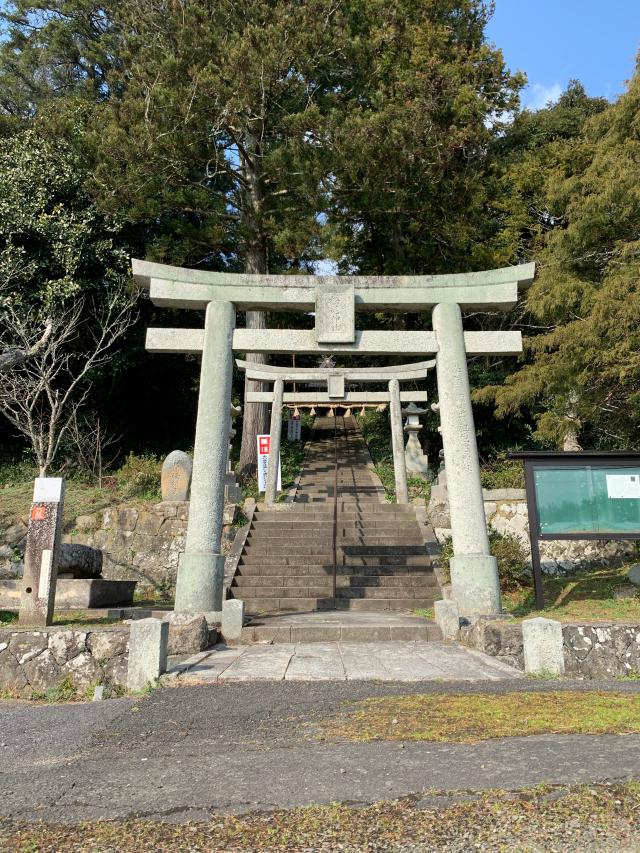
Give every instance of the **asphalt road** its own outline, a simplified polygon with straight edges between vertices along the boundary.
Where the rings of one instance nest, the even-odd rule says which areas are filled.
[[[553,682],[379,684],[351,682],[213,684],[200,687],[166,688],[140,699],[115,699],[98,703],[40,706],[19,702],[0,702],[0,817],[54,822],[136,817],[200,820],[216,812],[242,812],[336,801],[363,803],[426,791],[474,791],[493,788],[517,789],[543,782],[572,783],[640,779],[640,735],[543,736],[486,741],[477,745],[381,742],[364,744],[318,741],[313,724],[337,712],[345,701],[374,696],[432,692],[442,693],[503,692],[555,689]],[[559,689],[599,689],[640,692],[640,685],[633,683],[588,684],[563,682]]]

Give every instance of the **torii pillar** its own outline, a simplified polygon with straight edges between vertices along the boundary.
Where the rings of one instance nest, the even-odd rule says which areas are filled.
[[[448,493],[454,556],[450,560],[452,591],[460,612],[463,616],[495,615],[502,609],[496,557],[490,554],[469,385],[465,344],[460,306],[453,303],[440,303],[433,309],[433,328],[437,337],[436,365],[442,440],[446,463]]]
[[[189,516],[184,554],[178,570],[175,601],[175,611],[220,612],[222,608],[225,558],[221,551],[225,485],[229,439],[233,357],[233,333],[235,325],[235,305],[224,301],[210,301],[206,309],[194,450]]]

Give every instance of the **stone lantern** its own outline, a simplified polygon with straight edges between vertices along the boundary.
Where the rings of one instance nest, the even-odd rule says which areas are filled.
[[[402,413],[407,416],[407,418],[404,429],[408,436],[405,451],[406,469],[409,474],[413,474],[425,478],[429,477],[428,457],[423,451],[418,437],[421,427],[419,416],[426,413],[427,410],[418,407],[412,402],[406,407],[402,409]]]

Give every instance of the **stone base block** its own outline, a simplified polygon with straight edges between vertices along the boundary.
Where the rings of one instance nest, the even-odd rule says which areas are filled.
[[[202,651],[209,646],[209,630],[206,618],[201,614],[182,612],[172,612],[163,618],[169,624],[168,655],[193,654]]]
[[[185,552],[179,567],[176,587],[175,606],[176,611],[201,612],[222,611],[222,595],[224,580],[225,556],[220,554]]]
[[[101,608],[132,604],[137,581],[108,580],[101,578],[85,579],[59,578],[56,583],[55,610],[67,610]],[[21,580],[0,581],[0,609],[19,610]]]
[[[522,621],[525,672],[529,674],[546,675],[563,675],[565,671],[562,623],[555,620],[539,617]]]
[[[498,576],[497,562],[494,556],[480,554],[453,556],[450,561],[451,580],[453,597],[459,607],[460,615],[467,618],[498,615],[501,611],[501,601]]]

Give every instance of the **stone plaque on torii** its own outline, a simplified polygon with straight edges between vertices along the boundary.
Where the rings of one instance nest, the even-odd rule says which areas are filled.
[[[450,560],[453,595],[463,616],[498,613],[501,605],[496,560],[490,554],[481,487],[466,360],[469,354],[516,355],[523,351],[520,332],[464,332],[461,310],[505,310],[516,305],[519,287],[530,285],[535,273],[534,264],[480,272],[431,276],[336,277],[233,274],[193,270],[135,260],[131,263],[136,281],[149,289],[152,302],[159,307],[205,310],[205,328],[181,329],[172,328],[148,329],[147,349],[156,352],[202,353],[202,361],[189,520],[185,552],[178,576],[175,607],[179,610],[221,610],[224,558],[220,553],[233,351],[267,353],[335,353],[421,356],[435,354],[443,446],[446,456],[454,557]],[[237,309],[316,312],[315,330],[269,329],[235,329],[235,314]],[[364,331],[356,329],[355,314],[359,311],[408,313],[432,310],[432,331]]]

